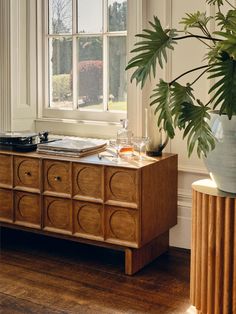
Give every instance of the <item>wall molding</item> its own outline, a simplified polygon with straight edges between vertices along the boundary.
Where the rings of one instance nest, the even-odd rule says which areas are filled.
[[[195,167],[191,165],[192,166],[188,166],[180,165],[178,167],[178,171],[181,172],[191,173],[194,174],[209,175],[209,174],[206,168]]]
[[[36,53],[36,0],[0,0],[0,36],[1,40],[0,51],[0,112],[0,131],[7,131],[34,130],[34,120],[36,116]]]
[[[191,232],[192,220],[191,216],[192,200],[191,192],[189,190],[185,189],[178,189],[178,210],[177,225],[173,227],[170,231],[170,245],[172,246],[184,248],[189,249],[191,249]]]
[[[191,210],[192,202],[192,194],[189,190],[185,189],[178,189],[178,206],[180,206],[188,208]]]
[[[13,127],[14,129],[15,120],[24,120],[24,125],[26,120],[28,120],[28,124],[32,125],[33,121],[36,117],[37,93],[36,90],[36,19],[36,0],[21,0],[21,3],[17,0],[11,0],[12,4],[11,15],[11,53],[12,75],[11,83],[12,93],[12,111]],[[22,124],[22,128],[26,127]]]
[[[11,47],[10,42],[11,36],[10,17],[11,5],[11,1],[7,0],[0,0],[0,36],[1,40],[0,51],[0,61],[1,59],[0,66],[0,113],[1,111],[0,120],[0,130],[3,131],[11,130],[11,88],[10,84],[11,78],[11,66],[10,53]]]

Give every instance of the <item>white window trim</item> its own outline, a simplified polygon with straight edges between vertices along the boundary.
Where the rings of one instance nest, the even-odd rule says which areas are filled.
[[[44,75],[45,71],[44,66],[46,60],[43,59],[43,53],[45,39],[43,35],[43,27],[45,27],[42,17],[43,13],[43,4],[45,5],[45,0],[42,1],[37,1],[37,45],[38,49],[37,53],[38,85],[38,117],[36,120],[36,130],[46,129],[55,133],[72,134],[88,136],[107,137],[115,136],[119,123],[120,118],[124,118],[126,114],[123,113],[119,114],[112,112],[103,112],[100,118],[97,112],[90,112],[89,121],[85,111],[79,111],[79,116],[75,116],[71,120],[71,111],[52,109],[47,109],[47,115],[44,110],[45,102],[46,88]],[[143,101],[142,92],[139,87],[137,87],[135,83],[130,84],[130,78],[131,74],[128,70],[128,75],[127,99],[128,105],[127,114],[130,126],[134,133],[138,135],[142,133],[142,113]],[[131,12],[128,22],[127,28],[128,34],[127,47],[127,51],[130,51],[137,40],[135,34],[140,33],[144,27],[144,24],[146,20],[146,0],[128,0],[128,12]],[[128,61],[132,55],[128,53]]]

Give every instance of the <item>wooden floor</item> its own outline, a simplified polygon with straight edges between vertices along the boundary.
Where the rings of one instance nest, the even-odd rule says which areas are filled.
[[[21,231],[17,231],[1,228],[0,280],[0,314],[31,313],[43,314],[66,313],[112,314],[125,313],[155,313],[160,314],[191,313],[189,298],[189,275],[190,257],[188,251],[172,248],[169,253],[162,256],[134,276],[124,276],[124,258],[123,253],[110,250],[37,235]]]

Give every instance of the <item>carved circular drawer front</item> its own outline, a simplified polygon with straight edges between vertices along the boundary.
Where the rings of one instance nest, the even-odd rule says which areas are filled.
[[[68,231],[72,231],[72,216],[71,201],[57,198],[46,197],[44,201],[44,227],[46,227]]]
[[[19,222],[24,222],[27,226],[27,223],[32,224],[34,224],[40,226],[41,218],[40,202],[40,198],[38,195],[29,193],[20,192],[16,192],[15,195],[15,213],[16,223]]]
[[[12,157],[7,155],[0,155],[0,185],[6,185],[10,187],[12,186]]]
[[[75,232],[78,233],[86,234],[96,236],[102,236],[103,209],[102,205],[83,202],[75,202],[74,205],[74,218]]]
[[[138,221],[137,212],[132,210],[125,210],[121,208],[106,208],[106,214],[107,216],[106,221],[107,239],[113,239],[117,240],[116,242],[119,240],[122,245],[122,241],[129,242],[137,242],[138,236]]]
[[[136,170],[116,169],[107,167],[106,170],[106,199],[109,200],[114,200],[133,203],[137,203],[138,201],[138,175]]]
[[[15,186],[22,186],[39,189],[40,184],[39,167],[39,160],[30,158],[21,158],[15,157],[14,161],[15,181]]]
[[[12,221],[13,217],[13,201],[12,197],[13,195],[11,190],[8,190],[0,189],[0,221],[3,220],[8,220]]]
[[[62,193],[65,193],[70,194],[70,164],[66,162],[45,161],[44,174],[44,186],[45,190]]]
[[[102,199],[103,197],[103,171],[102,167],[96,166],[73,164],[73,179],[74,191],[74,195],[89,196],[93,198]]]

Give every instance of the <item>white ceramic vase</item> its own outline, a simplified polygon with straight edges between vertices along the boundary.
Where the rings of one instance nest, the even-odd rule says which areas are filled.
[[[209,172],[211,177],[215,182],[218,188],[223,191],[232,193],[236,193],[236,116],[233,116],[230,121],[226,115],[219,115],[218,112],[212,112],[211,115],[210,125],[213,133],[217,140],[215,149],[208,154],[207,158],[204,158],[205,164]]]

